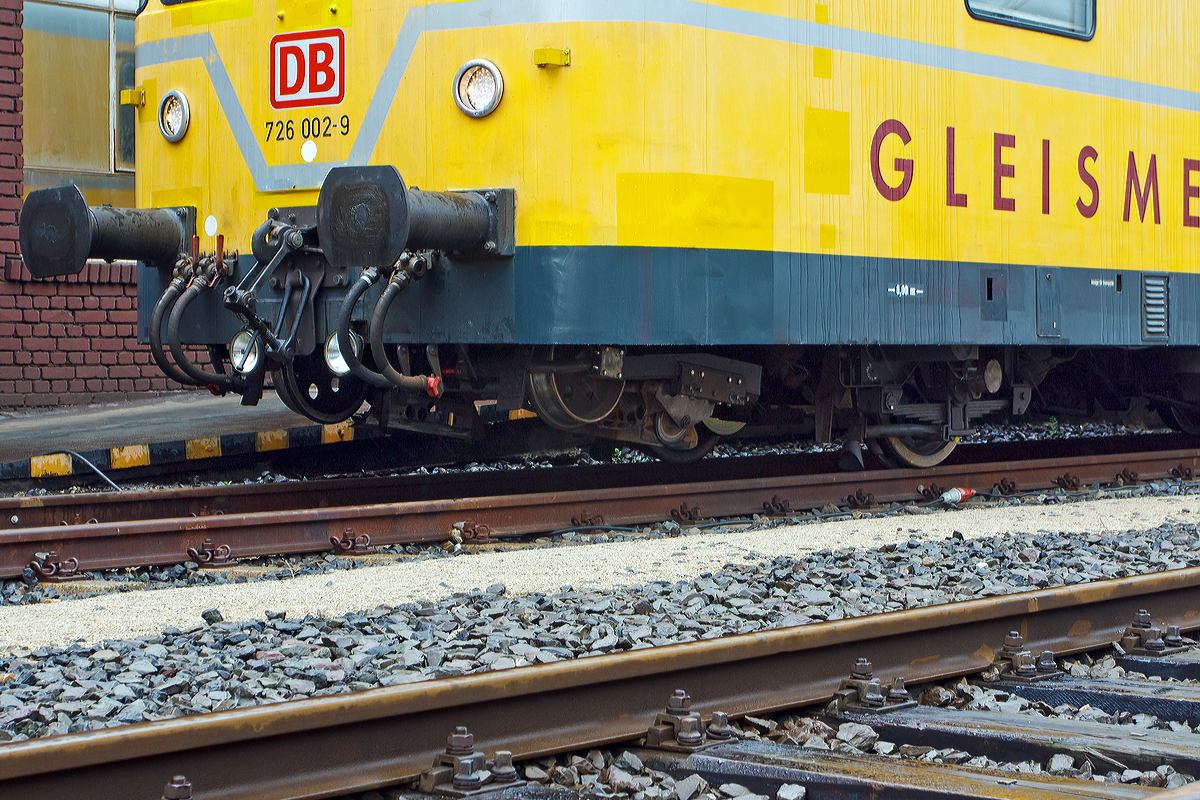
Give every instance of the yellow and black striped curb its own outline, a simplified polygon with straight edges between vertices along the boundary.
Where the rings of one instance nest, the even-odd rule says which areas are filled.
[[[303,426],[285,429],[233,434],[146,444],[136,444],[79,452],[81,456],[103,471],[172,464],[181,462],[317,446],[371,438],[378,435],[375,429],[366,426],[355,428],[351,420],[336,424]],[[91,473],[89,468],[69,454],[60,452],[0,464],[0,480],[55,477]]]

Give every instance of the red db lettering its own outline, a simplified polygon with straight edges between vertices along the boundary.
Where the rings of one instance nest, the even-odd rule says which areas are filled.
[[[333,46],[326,42],[318,42],[311,45],[309,49],[310,61],[309,84],[310,91],[316,93],[329,91],[335,85],[336,75],[333,65],[335,54]]]
[[[336,105],[344,99],[346,82],[345,65],[346,61],[344,32],[339,27],[319,30],[276,34],[270,41],[270,104],[275,109]]]
[[[294,45],[288,45],[280,48],[281,70],[279,91],[280,95],[293,95],[299,92],[304,85],[305,79],[305,58],[303,50],[299,47]]]

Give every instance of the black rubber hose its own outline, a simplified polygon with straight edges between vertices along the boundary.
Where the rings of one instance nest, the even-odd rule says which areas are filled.
[[[164,318],[179,296],[186,282],[183,277],[175,277],[169,284],[153,310],[150,324],[149,337],[149,343],[154,360],[162,372],[170,379],[184,385],[200,385],[175,366],[167,357],[163,349],[161,331]]]
[[[179,328],[183,314],[194,299],[209,288],[212,277],[208,275],[202,275],[195,278],[174,305],[168,321],[167,333],[170,349],[178,366],[185,374],[199,385],[213,387],[222,391],[240,391],[244,383],[236,374],[226,375],[204,371],[189,360],[181,344]]]
[[[441,381],[440,376],[431,377],[422,375],[406,376],[395,370],[386,356],[385,344],[383,338],[386,317],[392,303],[407,286],[411,280],[407,274],[401,272],[390,281],[375,306],[372,316],[369,333],[373,353],[377,354],[377,359],[384,374],[394,387],[413,392],[428,392],[434,396],[441,396]]]
[[[363,365],[355,353],[349,333],[350,322],[354,307],[363,294],[378,280],[379,274],[377,268],[366,269],[348,292],[341,306],[336,326],[337,339],[340,352],[353,375],[378,388],[391,388],[392,384],[387,378]]]

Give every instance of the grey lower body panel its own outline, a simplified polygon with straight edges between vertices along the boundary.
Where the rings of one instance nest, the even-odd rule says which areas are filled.
[[[520,247],[512,259],[448,259],[448,266],[413,284],[392,306],[384,339],[392,342],[507,344],[598,344],[685,346],[797,344],[954,344],[1127,346],[1200,344],[1200,276],[1186,273],[1156,274],[1150,291],[1142,285],[1149,274],[1131,270],[1051,267],[753,251],[599,246],[595,247]],[[182,328],[187,342],[226,343],[240,325],[214,292],[187,311]],[[160,283],[156,271],[142,269],[138,330],[144,335]],[[317,309],[318,336],[327,335],[345,288],[325,294]],[[368,317],[383,281],[361,300],[356,319]],[[272,320],[279,302],[266,292],[260,299],[260,314]]]

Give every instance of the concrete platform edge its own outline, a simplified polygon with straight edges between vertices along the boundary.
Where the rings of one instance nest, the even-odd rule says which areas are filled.
[[[355,427],[351,419],[341,423],[323,425],[317,424],[263,431],[227,434],[203,438],[134,444],[79,452],[80,456],[105,473],[129,468],[166,465],[189,461],[317,446],[378,437],[377,429],[372,426]],[[7,462],[0,462],[0,481],[58,477],[93,473],[85,463],[64,451],[50,451],[43,455]]]

